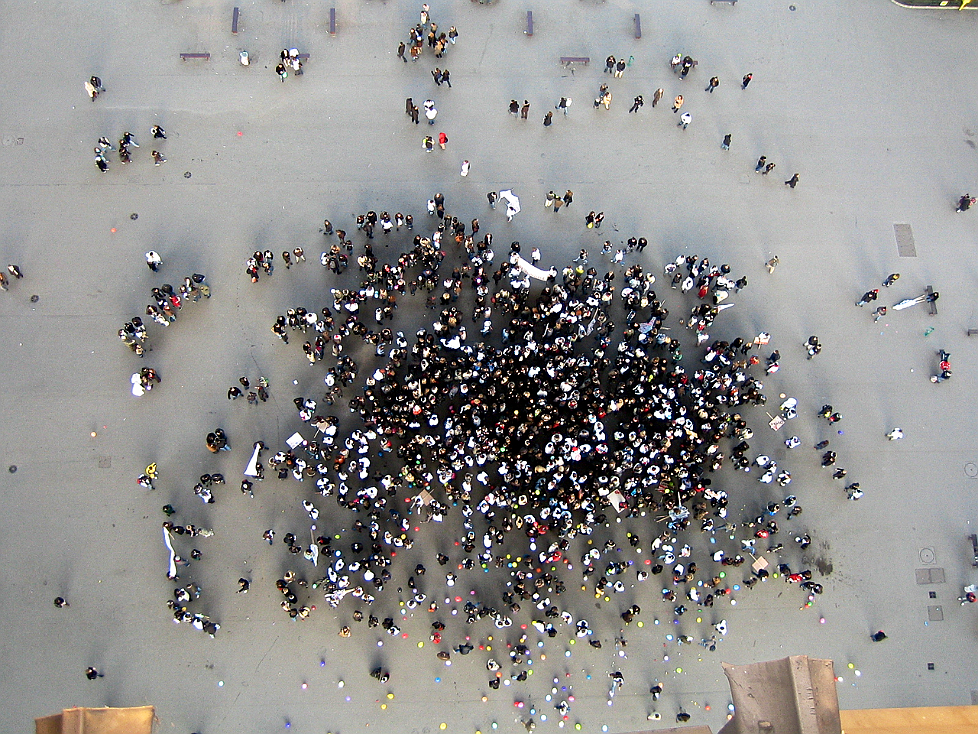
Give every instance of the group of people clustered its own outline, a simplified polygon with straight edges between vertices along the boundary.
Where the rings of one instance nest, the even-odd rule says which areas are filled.
[[[466,227],[440,193],[430,215],[431,235],[413,234],[400,214],[374,235],[379,216],[372,211],[356,218],[359,250],[347,233],[324,221],[325,248],[319,262],[340,277],[339,258],[357,263],[354,281],[331,289],[328,303],[290,308],[270,326],[284,343],[297,336],[310,367],[323,363],[324,396],[294,397],[299,436],[274,452],[258,440],[241,491],[252,498],[268,472],[306,487],[296,501],[310,517],[310,531],[290,527],[281,540],[296,562],[275,584],[283,611],[297,621],[313,615],[320,594],[332,608],[351,596],[352,620],[399,638],[415,613],[426,612],[439,660],[474,653],[472,641],[502,634],[509,643],[483,655],[490,689],[526,680],[533,655],[575,637],[600,650],[608,622],[582,617],[571,589],[583,582],[596,597],[622,598],[612,660],[625,656],[627,626],[642,614],[643,582],[655,583],[656,612],[677,619],[675,643],[715,648],[727,629],[720,609],[734,591],[777,578],[799,587],[808,604],[822,591],[801,556],[812,538],[796,525],[802,509],[788,489],[791,473],[754,448],[746,413],[766,404],[763,380],[778,356],[758,357],[770,335],[728,340],[708,336],[729,294],[746,286],[746,278],[730,279],[731,267],[689,254],[664,265],[665,286],[694,301],[680,322],[693,345],[708,345],[691,365],[655,287],[658,278],[646,264],[620,264],[603,273],[583,261],[547,272],[528,267],[519,241],[497,258],[492,235]],[[213,633],[221,627],[200,610],[199,589],[184,569],[201,551],[174,548],[171,567],[173,619]],[[728,517],[728,494],[720,472],[725,464],[779,487],[736,499],[756,508],[745,516]],[[277,260],[290,269],[306,260],[301,252],[255,252],[245,271],[255,284],[273,275]],[[395,328],[401,305],[413,296],[431,311],[431,324],[409,336]],[[213,505],[223,474],[205,474],[193,489],[200,500]],[[420,525],[436,530],[438,551],[428,558],[413,550]],[[166,520],[167,544],[210,532]],[[715,630],[696,636],[692,617],[714,607]],[[220,428],[206,438],[209,451],[230,450],[228,438]],[[399,255],[383,262],[372,247],[378,237],[395,248]],[[246,375],[226,396],[237,401],[252,385]],[[779,415],[786,421],[797,416],[796,401],[782,402]],[[569,718],[570,697],[554,701],[560,716]],[[625,682],[620,671],[612,669],[610,695]],[[262,536],[271,546],[283,528],[268,528]],[[379,664],[370,673],[385,682],[390,674]],[[631,531],[618,534],[615,519],[622,518]],[[658,698],[663,683],[656,679],[650,693]],[[341,637],[356,634],[350,625],[340,626]],[[801,444],[793,435],[784,442],[789,450]],[[258,388],[266,401],[268,384],[262,377]],[[247,591],[252,582],[242,577],[238,591]],[[729,578],[742,565],[743,580]],[[329,512],[321,497],[339,506]],[[829,410],[830,425],[842,417]],[[471,627],[451,623],[457,615]]]
[[[369,211],[355,220],[360,246],[328,220],[321,230],[328,243],[319,262],[338,279],[328,302],[292,307],[270,326],[285,346],[296,335],[310,367],[325,361],[323,397],[294,397],[298,430],[281,448],[254,441],[240,492],[254,499],[267,475],[298,482],[296,501],[309,516],[309,529],[288,528],[281,540],[293,560],[275,586],[282,611],[295,621],[311,618],[321,597],[333,609],[350,595],[351,623],[339,626],[340,637],[383,633],[398,639],[424,615],[439,660],[477,653],[491,689],[526,681],[534,656],[578,638],[596,650],[611,646],[609,703],[625,680],[615,661],[626,657],[626,629],[644,613],[673,620],[667,640],[714,649],[728,630],[722,610],[736,591],[776,580],[796,586],[809,606],[823,590],[805,563],[811,537],[798,524],[802,508],[787,488],[792,474],[757,448],[746,416],[767,403],[764,384],[781,355],[760,356],[769,334],[729,340],[710,336],[728,297],[748,285],[746,278],[731,279],[731,267],[694,255],[681,255],[663,266],[664,288],[692,304],[672,325],[642,238],[630,238],[601,274],[585,253],[561,269],[538,270],[539,249],[527,260],[518,241],[500,258],[491,234],[450,214],[443,193],[429,201],[426,234],[414,234],[414,217]],[[179,511],[167,503],[163,537],[170,551],[173,619],[214,635],[221,627],[203,611],[190,562],[204,557],[192,540],[214,532],[174,520]],[[146,315],[164,327],[174,320],[183,300],[210,294],[197,275],[155,290]],[[751,509],[730,518],[723,466],[757,475],[762,486],[733,499]],[[620,599],[614,621],[588,619],[573,588],[581,585],[606,602]],[[430,311],[430,324],[408,335],[397,328],[403,302],[413,296]],[[269,398],[268,380],[242,377],[226,396],[258,405]],[[256,284],[274,274],[276,254],[267,249],[249,257],[245,274]],[[118,335],[140,357],[148,350],[147,326],[134,317]],[[192,492],[207,505],[215,504],[223,473],[201,475]],[[565,686],[552,699],[559,720],[568,721],[574,693]],[[226,432],[216,428],[204,443],[214,453],[231,450]],[[420,26],[412,31],[412,57],[420,56],[429,10],[425,5]],[[414,547],[423,524],[438,550],[429,557]],[[287,270],[306,261],[301,247],[279,256]],[[379,257],[373,247],[376,232],[397,256]],[[782,423],[797,416],[797,400],[780,404]],[[391,675],[378,659],[369,674],[385,683]],[[147,488],[159,477],[153,464],[137,480]],[[272,527],[261,535],[270,546],[284,529]],[[654,702],[664,690],[656,676],[648,693]],[[820,413],[832,424],[842,417],[825,405]],[[697,360],[684,357],[683,340],[696,347]],[[152,251],[146,261],[155,272],[163,261]],[[450,41],[430,30],[442,54]],[[704,633],[692,618],[713,616]],[[571,192],[547,199],[571,205]],[[783,441],[789,451],[802,443],[793,435]],[[619,256],[637,252],[641,261],[628,264]],[[238,592],[247,593],[252,580],[240,578]],[[680,704],[677,721],[691,717]]]

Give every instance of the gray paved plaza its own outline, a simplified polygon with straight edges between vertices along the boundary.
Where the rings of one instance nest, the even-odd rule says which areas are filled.
[[[978,686],[972,664],[978,607],[957,605],[962,585],[978,580],[967,538],[977,520],[973,345],[977,212],[954,213],[957,197],[977,190],[978,82],[966,55],[974,47],[975,13],[903,9],[883,0],[710,3],[570,0],[431,3],[432,18],[461,34],[446,58],[402,64],[394,50],[418,18],[420,2],[336,0],[337,34],[327,34],[329,2],[241,0],[241,32],[230,35],[233,1],[68,3],[5,4],[0,117],[0,266],[16,262],[26,275],[0,294],[2,443],[0,493],[0,732],[27,731],[33,718],[72,705],[157,705],[161,732],[300,732],[430,732],[520,731],[532,706],[539,731],[557,731],[558,714],[545,698],[556,675],[576,696],[565,729],[626,732],[673,725],[680,706],[715,729],[724,722],[729,698],[720,666],[803,654],[835,660],[842,708],[969,704]],[[787,526],[810,531],[815,543],[794,561],[813,569],[826,590],[809,609],[800,590],[774,579],[674,622],[655,579],[597,601],[570,570],[565,607],[588,618],[605,647],[596,651],[564,635],[536,649],[530,680],[489,691],[482,650],[445,667],[426,638],[432,614],[407,614],[400,641],[352,622],[352,598],[296,624],[281,611],[274,583],[289,567],[305,572],[278,541],[269,550],[261,531],[305,532],[304,485],[267,478],[251,500],[235,488],[256,439],[276,451],[300,424],[291,398],[321,394],[323,371],[268,331],[276,315],[295,305],[322,308],[334,283],[354,284],[356,265],[338,279],[318,264],[324,216],[355,235],[354,216],[370,209],[413,213],[420,234],[431,228],[424,202],[438,190],[463,222],[478,216],[501,256],[512,239],[543,250],[543,265],[562,267],[586,246],[597,264],[601,240],[646,236],[650,247],[625,259],[654,271],[674,329],[690,305],[662,279],[662,265],[680,254],[705,255],[751,281],[710,332],[714,339],[769,332],[783,356],[781,372],[763,379],[773,414],[782,394],[798,398],[800,416],[779,434],[769,430],[764,408],[748,409],[755,446],[791,469],[803,514]],[[222,625],[216,640],[171,620],[161,506],[171,502],[177,519],[215,529],[190,571],[205,591],[201,607]],[[115,333],[149,302],[151,287],[206,273],[214,297],[187,307],[168,329],[150,325],[154,350],[140,364]],[[889,306],[932,285],[942,295],[936,318],[920,305],[879,320],[852,303],[893,271],[903,276],[878,302]],[[407,567],[452,545],[446,526],[427,525],[377,606],[394,613]],[[731,519],[738,522],[775,496],[770,488],[725,467],[717,479],[731,494]],[[304,247],[309,261],[251,284],[243,269],[253,250]],[[102,134],[115,141],[128,129],[141,144],[131,164],[99,174],[91,150]],[[850,503],[810,446],[827,437],[866,496]],[[272,399],[256,408],[224,397],[242,374],[270,379]],[[468,628],[444,606],[448,643],[510,639],[486,621]],[[215,470],[229,477],[214,506],[203,506],[190,490],[198,475]],[[304,75],[280,82],[273,70],[281,47],[310,53]],[[409,334],[431,321],[422,297],[404,299],[394,324]],[[485,192],[507,188],[519,195],[524,209],[511,223],[487,207]],[[665,635],[708,636],[721,617],[731,628],[715,653],[669,641]],[[645,627],[628,629],[627,660],[614,655],[620,612],[636,601]],[[402,111],[405,97],[438,102],[437,126],[412,125]],[[596,531],[595,542],[633,530],[648,542],[660,531],[648,516]],[[130,394],[129,376],[142,365],[156,367],[164,382],[140,400]],[[322,499],[325,528],[348,531],[353,515]],[[234,450],[214,457],[202,446],[205,434],[221,425]],[[542,205],[548,189],[574,191],[574,205],[556,215]],[[917,256],[899,258],[893,224],[910,224]],[[953,379],[932,385],[939,347],[952,352]],[[668,68],[677,50],[700,62],[683,83]],[[151,124],[167,130],[162,167],[151,165]],[[420,139],[431,130],[449,133],[448,150],[424,153]],[[634,59],[620,80],[601,73],[608,54]],[[152,461],[161,468],[155,492],[137,486],[134,478]],[[681,91],[693,121],[683,132],[668,104]],[[569,115],[540,124],[562,95],[574,99]],[[625,686],[608,706],[608,670],[622,670]],[[845,418],[831,429],[814,413],[830,402]],[[532,103],[526,123],[506,114],[510,98]],[[437,65],[451,70],[453,89],[435,87],[429,72]],[[591,108],[603,80],[615,94],[610,110]],[[93,104],[82,86],[95,73],[108,90]],[[918,569],[943,569],[946,583],[917,584]],[[142,254],[153,248],[166,262],[160,275],[147,270]],[[377,254],[392,259],[410,243],[403,232]],[[801,342],[818,334],[825,351],[808,362]],[[761,154],[778,164],[770,177],[752,173]],[[460,579],[459,594],[482,584],[478,568]],[[607,213],[601,230],[584,228],[589,209]],[[392,672],[386,685],[367,677],[377,664]],[[803,445],[790,454],[781,443],[790,429]],[[210,52],[210,61],[180,61],[180,52]],[[666,689],[654,707],[647,692],[655,679]],[[570,73],[559,56],[590,56]],[[693,529],[690,538],[706,562],[706,539]],[[250,594],[234,594],[239,576],[253,579]],[[637,93],[647,102],[637,115],[625,112]],[[92,683],[82,673],[91,664],[106,674]],[[524,34],[526,10],[534,11],[534,36]],[[634,39],[632,17],[642,15],[643,38]],[[905,430],[902,442],[883,437],[895,425]],[[775,254],[781,264],[771,276],[762,265]],[[714,74],[722,81],[713,95],[703,90]],[[875,645],[868,636],[880,628],[890,639]],[[447,592],[430,577],[431,597]],[[797,170],[798,188],[781,185]],[[689,370],[702,353],[689,347]]]

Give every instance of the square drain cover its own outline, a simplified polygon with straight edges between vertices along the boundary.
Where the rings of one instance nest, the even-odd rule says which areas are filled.
[[[928,621],[943,621],[944,619],[943,611],[941,606],[927,606],[928,617]]]
[[[945,583],[945,576],[943,568],[930,568],[928,569],[916,569],[915,573],[916,583],[919,585],[934,584]]]
[[[105,469],[111,468],[112,464],[112,460],[110,456],[99,456],[98,459],[98,468]]]

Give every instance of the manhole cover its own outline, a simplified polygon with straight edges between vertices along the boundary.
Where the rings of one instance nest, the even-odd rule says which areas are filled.
[[[927,547],[920,550],[919,555],[920,561],[925,564],[931,564],[935,562],[935,554],[932,548]]]
[[[192,173],[188,171],[187,171],[184,173],[184,177],[189,179],[192,175]]]
[[[970,462],[964,465],[965,474],[969,477],[973,478],[978,477],[978,464]]]
[[[137,220],[139,215],[137,214],[139,213],[133,213],[130,215],[130,219],[133,220]]]
[[[943,621],[944,619],[943,611],[941,606],[927,606],[928,617],[928,621]]]
[[[40,300],[38,295],[32,295],[30,298],[30,302],[32,303],[36,303]]]
[[[16,472],[18,468],[16,465],[10,465],[8,468],[8,472],[11,473],[16,473]]]
[[[98,458],[98,468],[105,469],[111,468],[112,464],[112,460],[110,456],[103,456]]]

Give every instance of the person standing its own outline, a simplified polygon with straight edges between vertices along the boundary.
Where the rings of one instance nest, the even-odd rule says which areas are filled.
[[[752,79],[752,73],[749,73],[743,76],[742,83],[742,90],[746,90]]]
[[[613,55],[609,55],[606,60],[606,67],[604,71],[606,73],[614,73],[616,61],[615,57]]]
[[[430,135],[424,137],[423,142],[423,147],[425,151],[429,153],[433,151],[434,143],[433,139]]]
[[[428,124],[433,126],[437,113],[437,109],[435,108],[435,104],[433,100],[428,99],[423,104]]]
[[[543,123],[544,127],[548,127],[552,125],[552,111],[548,111],[544,118]]]
[[[874,312],[874,323],[879,321],[882,318],[886,316],[887,310],[887,306],[879,306]]]
[[[407,63],[407,59],[405,55],[406,51],[406,45],[402,40],[399,44],[397,51],[397,57],[401,59],[405,63]]]
[[[518,100],[512,99],[509,105],[509,113],[515,116],[519,115],[519,105]]]
[[[437,86],[440,86],[442,81],[442,73],[440,68],[435,68],[431,73],[435,82]]]
[[[565,193],[563,197],[563,201],[565,206],[570,206],[573,200],[573,192],[568,189]]]
[[[765,155],[761,155],[758,160],[755,167],[755,173],[760,172],[765,166],[767,159]]]
[[[487,192],[487,199],[489,203],[491,209],[495,209],[495,206],[498,199],[498,193],[494,191]]]
[[[711,93],[719,86],[719,81],[718,77],[714,76],[709,81],[708,86],[705,91]]]
[[[681,126],[684,131],[687,128],[691,121],[692,117],[689,112],[685,112],[680,116],[680,120],[677,126]]]
[[[785,185],[789,186],[793,189],[795,188],[799,179],[799,175],[796,171],[789,180],[785,181]]]
[[[729,150],[730,144],[731,144],[732,134],[728,133],[724,137],[721,146],[723,150]]]
[[[145,254],[145,257],[147,264],[151,271],[158,272],[163,263],[163,260],[157,252],[151,250]]]
[[[557,213],[563,204],[563,200],[558,197],[553,200],[553,213]]]
[[[446,150],[448,139],[448,135],[444,132],[439,132],[438,137],[438,142],[439,146],[442,150]]]
[[[644,100],[642,95],[638,95],[634,98],[632,107],[627,111],[630,113],[637,113],[640,108],[644,105]]]
[[[654,108],[661,99],[664,94],[664,88],[658,88],[654,93],[652,101],[652,107]]]
[[[684,100],[682,95],[677,95],[674,100],[674,104],[672,110],[675,114],[683,107]]]
[[[96,680],[97,678],[104,677],[104,674],[100,673],[98,670],[90,666],[85,669],[85,675],[88,680]]]
[[[527,120],[530,107],[529,101],[525,99],[520,111],[520,118],[523,120]]]
[[[461,166],[460,175],[461,177],[465,177],[468,175],[470,168],[470,164],[468,160],[464,160]]]

